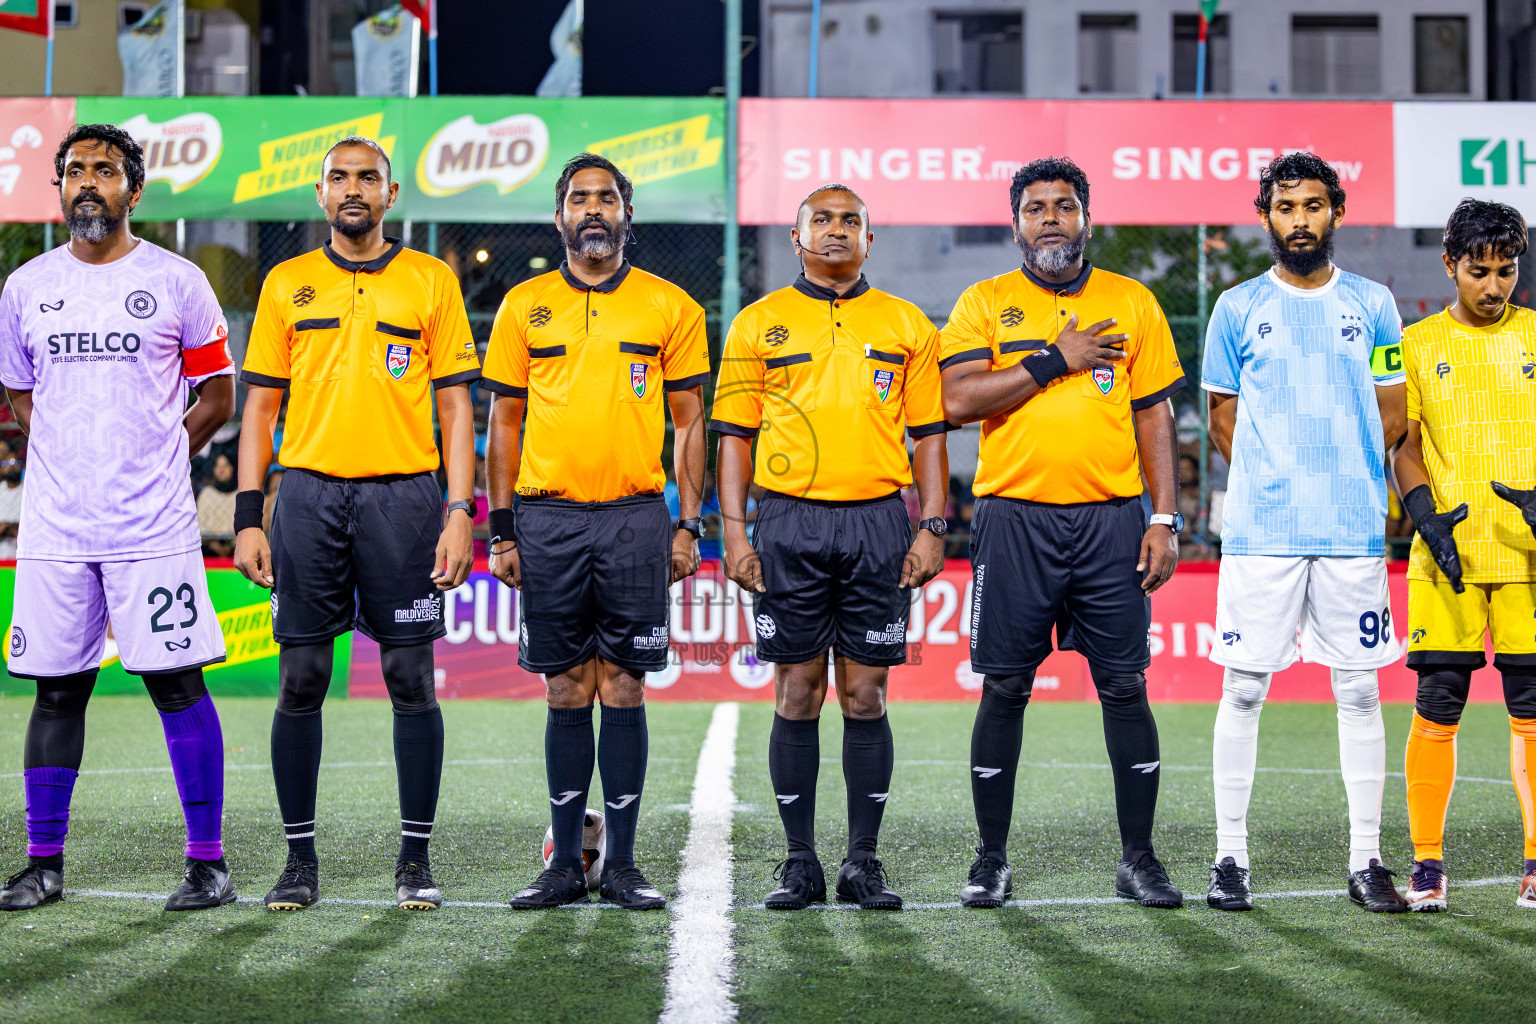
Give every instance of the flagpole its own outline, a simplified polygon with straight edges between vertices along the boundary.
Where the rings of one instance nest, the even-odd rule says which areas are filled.
[[[1201,421],[1198,484],[1198,518],[1195,527],[1196,537],[1206,540],[1209,521],[1210,476],[1208,402],[1197,402]],[[1197,348],[1203,352],[1203,334],[1208,311],[1209,295],[1207,249],[1207,224],[1200,223],[1197,234],[1197,330],[1201,332],[1197,339]],[[1199,11],[1195,97],[1197,102],[1204,102],[1207,72],[1207,53],[1209,21],[1205,2]],[[1217,3],[1210,3],[1210,13],[1214,14]]]
[[[55,51],[55,41],[54,22],[55,6],[52,0],[40,0],[47,5],[47,21],[44,96],[52,98],[53,93],[53,75]],[[43,251],[50,251],[53,247],[53,224],[51,220],[44,223]]]
[[[435,98],[438,94],[438,68],[437,51],[438,23],[437,0],[428,0],[429,27],[428,31],[429,67],[429,95]],[[427,237],[427,252],[433,256],[438,256],[438,226],[436,220],[428,222]]]

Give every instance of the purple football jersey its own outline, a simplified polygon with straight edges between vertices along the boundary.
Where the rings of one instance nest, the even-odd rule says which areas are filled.
[[[33,406],[17,557],[74,561],[119,561],[186,552],[201,544],[189,474],[188,438],[183,423],[190,388],[211,377],[233,372],[224,317],[203,272],[188,261],[141,238],[128,256],[104,265],[86,264],[60,245],[11,273],[0,296],[0,379],[8,389],[33,391]]]

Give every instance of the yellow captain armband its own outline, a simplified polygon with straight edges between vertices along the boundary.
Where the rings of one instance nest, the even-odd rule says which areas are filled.
[[[1371,363],[1373,377],[1378,378],[1395,376],[1404,373],[1404,365],[1402,347],[1401,342],[1373,349]]]

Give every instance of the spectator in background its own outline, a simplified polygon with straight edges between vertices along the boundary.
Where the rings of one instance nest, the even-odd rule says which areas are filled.
[[[6,442],[0,441],[0,559],[14,559],[16,555],[17,534],[21,512],[23,490],[22,483],[22,471],[23,465],[21,455]]]
[[[218,557],[229,557],[233,554],[235,499],[237,481],[234,464],[228,454],[221,453],[214,458],[210,479],[197,496],[196,507],[199,529],[204,538],[203,554]]]
[[[264,487],[263,529],[270,534],[273,510],[279,487],[285,471],[280,467],[270,469]]]
[[[951,476],[949,483],[949,492],[946,502],[945,517],[948,523],[948,531],[945,537],[945,558],[966,558],[969,550],[971,523],[974,506],[974,496],[969,486],[958,477]]]

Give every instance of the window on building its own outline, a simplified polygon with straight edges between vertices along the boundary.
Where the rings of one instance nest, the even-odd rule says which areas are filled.
[[[934,92],[942,94],[969,93],[997,93],[1019,95],[1023,93],[1023,12],[967,13],[935,12],[933,30],[934,52]]]
[[[1372,95],[1381,92],[1379,19],[1374,15],[1320,16],[1296,16],[1292,17],[1292,92],[1299,95]]]
[[[1415,44],[1414,91],[1419,94],[1466,94],[1470,92],[1469,51],[1469,25],[1466,16],[1418,16],[1414,18]]]
[[[1199,16],[1195,14],[1181,15],[1175,14],[1173,24],[1173,93],[1191,93],[1196,91],[1199,27]],[[1228,15],[1218,14],[1210,23],[1207,36],[1207,62],[1205,88],[1208,93],[1231,93],[1231,41]]]
[[[75,0],[61,0],[54,3],[54,23],[56,28],[74,28],[78,26],[78,5]]]
[[[1138,20],[1136,14],[1081,14],[1079,20],[1079,93],[1135,93],[1138,89]]]

